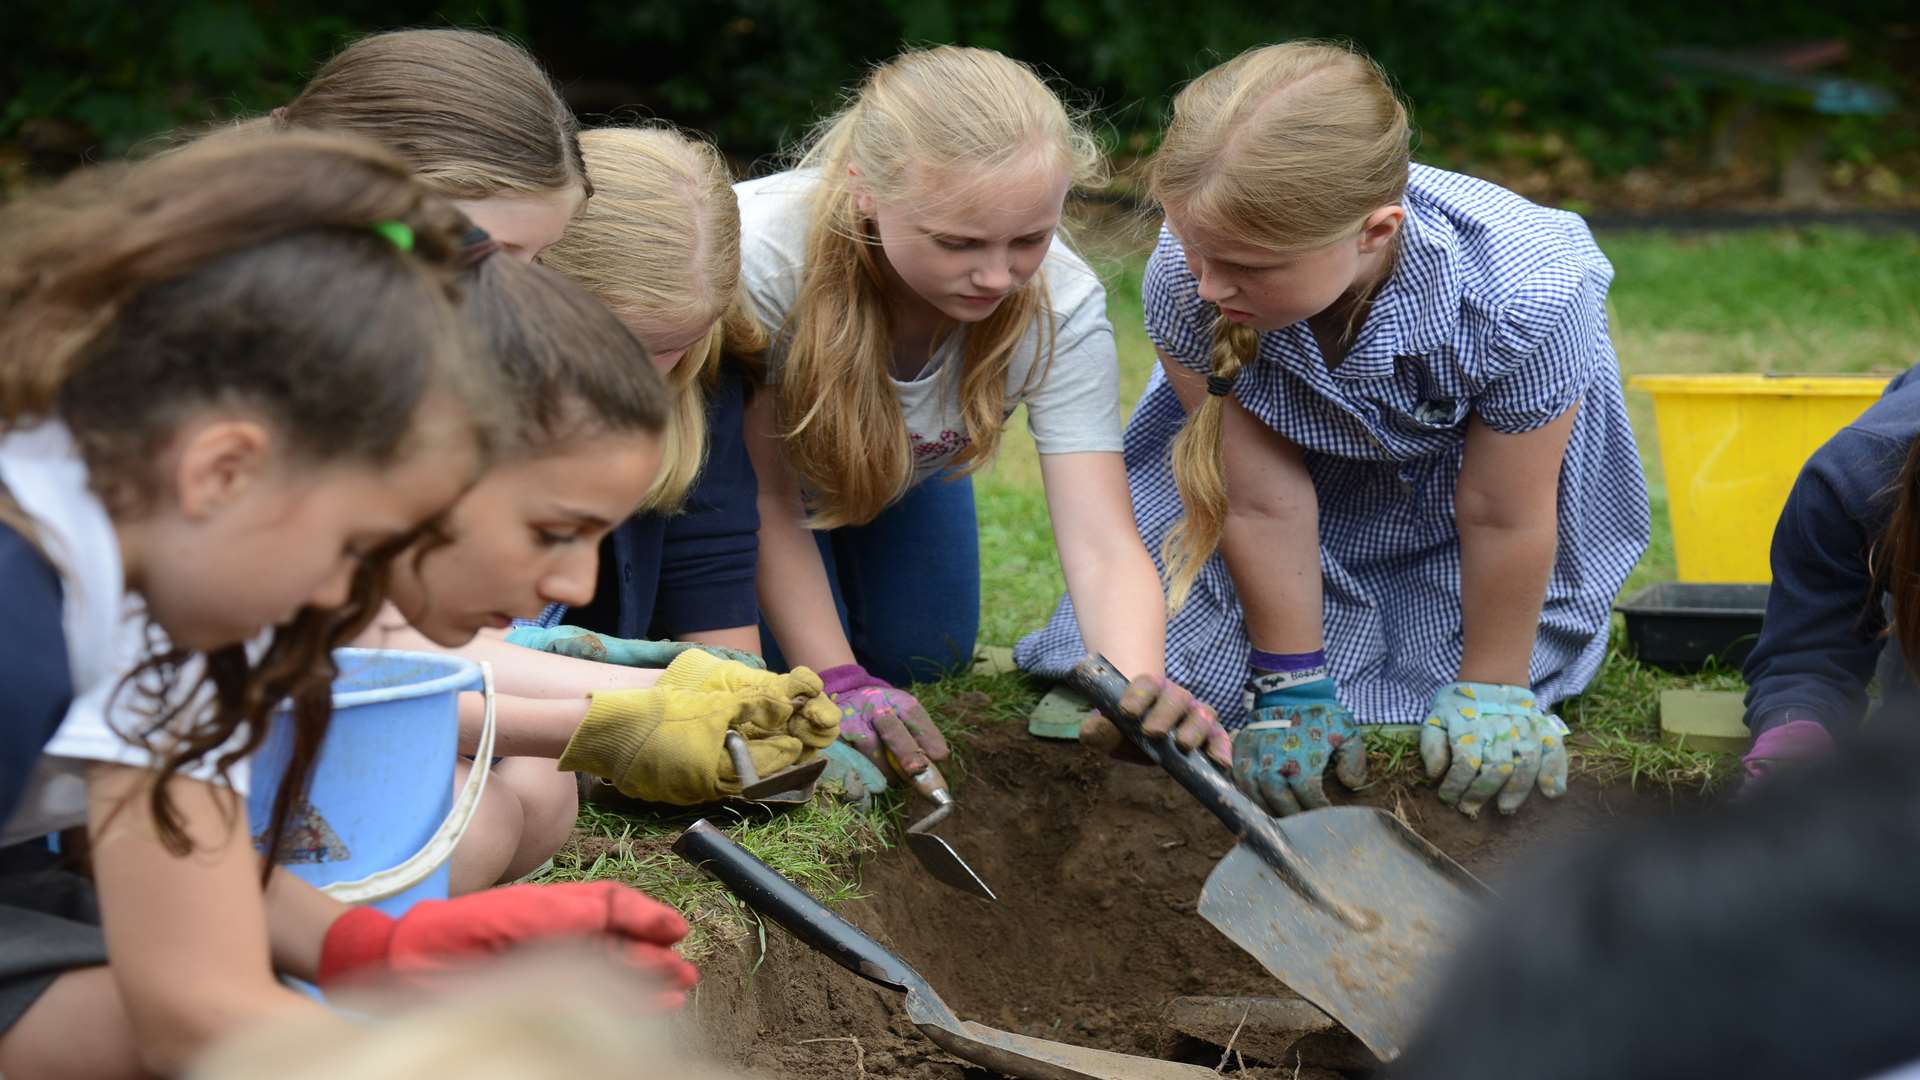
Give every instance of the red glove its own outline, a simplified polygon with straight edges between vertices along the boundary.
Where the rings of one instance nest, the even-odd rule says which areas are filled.
[[[546,885],[511,885],[449,900],[420,902],[398,920],[366,906],[352,909],[332,923],[323,942],[316,983],[323,988],[358,977],[384,973],[405,982],[424,982],[527,943],[590,939],[610,942],[624,962],[656,976],[664,985],[663,1006],[677,1009],[698,978],[697,971],[670,948],[688,933],[687,924],[674,909],[616,881]]]

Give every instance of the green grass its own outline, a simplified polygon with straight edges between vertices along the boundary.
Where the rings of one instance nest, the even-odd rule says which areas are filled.
[[[1631,233],[1599,237],[1617,272],[1610,296],[1610,326],[1623,373],[1730,371],[1829,373],[1900,370],[1920,356],[1920,294],[1911,285],[1920,260],[1920,237],[1822,229],[1707,234]],[[1676,676],[1646,667],[1621,654],[1616,643],[1604,670],[1584,696],[1566,706],[1581,769],[1601,777],[1681,787],[1710,787],[1727,777],[1730,763],[1721,755],[1665,747],[1658,740],[1658,691],[1669,688],[1739,689],[1736,672]],[[1023,429],[1009,432],[999,459],[977,484],[983,552],[982,642],[1010,643],[1048,617],[1063,589],[1051,539],[1034,451]],[[1119,343],[1124,408],[1132,409],[1155,358],[1143,330],[1138,288],[1146,251],[1109,244],[1095,247],[1093,261],[1109,284],[1109,311]],[[1648,476],[1653,518],[1653,542],[1626,585],[1627,591],[1674,576],[1673,552],[1649,399],[1632,392],[1628,405]],[[1376,753],[1393,754],[1392,744],[1383,742]]]
[[[548,882],[612,879],[624,881],[677,908],[688,920],[691,932],[681,951],[694,961],[765,933],[757,918],[719,883],[699,872],[671,852],[671,844],[699,814],[631,814],[583,803],[572,842],[555,857],[553,868],[539,879]],[[834,905],[859,897],[857,863],[861,856],[891,847],[911,806],[900,792],[877,799],[866,813],[836,798],[819,797],[798,808],[777,812],[748,809],[709,811],[706,816],[737,843],[825,904]],[[920,699],[951,744],[952,756],[943,768],[951,782],[959,786],[969,772],[968,735],[984,723],[1021,723],[1040,695],[1029,679],[1016,675],[987,676],[966,674],[923,688]]]
[[[1894,372],[1920,355],[1920,299],[1910,285],[1920,260],[1920,238],[1824,230],[1781,230],[1708,236],[1614,235],[1599,238],[1617,270],[1610,305],[1611,329],[1623,372]],[[1732,775],[1730,756],[1665,746],[1659,739],[1656,702],[1666,688],[1740,689],[1738,674],[1724,669],[1677,677],[1622,656],[1616,627],[1614,647],[1593,686],[1562,709],[1572,726],[1576,768],[1601,780],[1708,791]],[[1047,618],[1063,589],[1033,446],[1022,421],[1010,427],[999,458],[977,483],[983,562],[982,642],[1009,644]],[[633,817],[588,807],[576,843],[557,859],[551,880],[613,877],[632,882],[686,912],[695,929],[688,951],[697,957],[761,931],[725,890],[673,857],[667,848],[691,817]],[[857,857],[887,846],[906,810],[896,795],[865,815],[828,799],[779,815],[715,816],[740,844],[829,904],[857,896]],[[956,749],[949,777],[959,784],[967,774],[966,734],[982,723],[1019,723],[1038,695],[1023,677],[965,675],[916,690]],[[1130,411],[1155,360],[1143,331],[1138,289],[1145,253],[1132,231],[1124,243],[1089,241],[1092,260],[1107,282],[1121,361],[1123,404]],[[1654,540],[1626,588],[1673,577],[1673,556],[1649,403],[1637,392],[1628,399],[1647,472],[1654,517]],[[1371,737],[1374,775],[1415,781],[1420,767],[1413,737],[1401,730]]]
[[[572,842],[555,856],[553,868],[539,878],[543,883],[609,879],[626,882],[681,911],[691,928],[682,952],[695,961],[739,940],[758,922],[721,884],[697,871],[669,850],[673,842],[696,817],[692,815],[633,815],[583,803]],[[895,804],[879,804],[867,814],[838,799],[817,798],[806,805],[780,814],[753,810],[711,812],[710,819],[736,842],[827,905],[858,897],[856,867],[859,856],[890,846],[887,818]]]

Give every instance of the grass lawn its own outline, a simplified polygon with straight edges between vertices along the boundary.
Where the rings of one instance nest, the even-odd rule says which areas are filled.
[[[1599,237],[1616,270],[1609,315],[1623,373],[1735,371],[1788,372],[1895,372],[1920,357],[1920,302],[1911,286],[1920,260],[1920,237],[1819,230],[1787,230],[1703,235],[1619,234]],[[977,481],[983,564],[982,644],[1009,644],[1045,619],[1063,590],[1032,443],[1019,421],[1004,441],[999,460]],[[1706,789],[1728,777],[1731,757],[1661,745],[1655,712],[1660,689],[1681,686],[1737,690],[1739,675],[1726,670],[1679,678],[1614,654],[1586,695],[1563,710],[1575,728],[1576,767],[1605,779]],[[556,859],[555,880],[615,875],[680,905],[695,925],[695,956],[718,938],[737,938],[753,926],[723,889],[693,874],[665,850],[685,819],[646,820],[590,811],[582,817],[584,838]],[[743,819],[732,827],[738,840],[825,899],[849,896],[855,888],[847,872],[854,855],[886,845],[902,809],[896,801],[883,803],[869,816],[817,799],[813,805],[771,820]],[[1155,360],[1143,331],[1138,286],[1145,256],[1135,229],[1126,242],[1086,238],[1084,246],[1108,280],[1110,314],[1118,336],[1124,405],[1131,409]],[[1647,395],[1628,395],[1652,496],[1654,541],[1626,588],[1673,577],[1673,553]],[[918,690],[936,718],[955,695],[984,693],[994,701],[990,713],[1016,723],[1038,694],[1022,677],[967,675]],[[1417,767],[1402,736],[1379,736],[1375,764],[1384,771]],[[954,772],[965,773],[964,742]]]

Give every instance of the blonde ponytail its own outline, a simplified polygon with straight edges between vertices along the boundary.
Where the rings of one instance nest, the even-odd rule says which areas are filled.
[[[1202,568],[1219,546],[1227,513],[1227,492],[1222,456],[1223,415],[1227,394],[1212,391],[1229,387],[1258,351],[1258,334],[1250,327],[1220,316],[1213,327],[1208,394],[1192,412],[1176,438],[1172,451],[1173,472],[1186,513],[1166,534],[1161,551],[1168,578],[1169,611],[1178,611],[1184,604]]]
[[[1409,176],[1411,134],[1407,111],[1378,65],[1345,44],[1305,41],[1251,49],[1198,77],[1175,98],[1171,121],[1149,171],[1150,193],[1174,218],[1279,254],[1297,254],[1326,246],[1354,233],[1373,211],[1401,199]],[[1179,610],[1222,537],[1228,504],[1220,447],[1224,402],[1211,393],[1190,415],[1173,445],[1173,471],[1186,511],[1162,544],[1170,610]],[[1258,352],[1258,332],[1220,316],[1214,324],[1209,382],[1228,385]],[[1349,297],[1352,309],[1344,337],[1356,336],[1367,296]]]
[[[1097,142],[1031,68],[991,50],[943,47],[906,52],[873,72],[847,107],[821,125],[799,164],[819,177],[809,212],[804,279],[795,303],[777,333],[786,350],[773,391],[791,460],[811,491],[814,528],[869,522],[910,486],[915,459],[899,401],[889,378],[894,332],[884,303],[886,284],[870,224],[858,210],[848,178],[851,166],[876,199],[911,198],[916,175],[990,174],[1038,166],[1059,168],[1077,185],[1093,182],[1103,165]],[[1031,380],[1042,380],[1052,360],[1054,312],[1043,272],[1009,295],[988,319],[954,331],[964,335],[957,377],[959,398],[969,443],[952,463],[961,473],[973,470],[993,457],[1005,422],[1008,372],[1028,328],[1038,328],[1038,354]]]

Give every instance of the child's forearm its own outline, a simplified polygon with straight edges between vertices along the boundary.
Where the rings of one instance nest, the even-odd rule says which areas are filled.
[[[1531,685],[1530,668],[1533,647],[1539,628],[1545,593],[1557,547],[1557,525],[1550,514],[1543,521],[1513,526],[1462,523],[1460,530],[1462,596],[1463,652],[1459,680],[1521,686]]]
[[[496,697],[496,731],[492,755],[498,757],[534,757],[558,759],[584,718],[590,703],[585,693],[569,698],[530,698],[502,694]],[[460,751],[464,754],[476,754],[483,718],[483,702],[480,693],[460,694]]]
[[[1081,573],[1067,572],[1067,587],[1087,650],[1105,656],[1127,676],[1165,675],[1165,598],[1156,569],[1143,547],[1136,543],[1131,554],[1122,551],[1109,560],[1093,560],[1081,568]]]
[[[272,872],[266,894],[267,911],[274,969],[280,973],[311,982],[317,975],[322,947],[328,930],[350,907],[277,866]]]
[[[821,557],[812,535],[794,519],[779,520],[764,504],[758,575],[758,592],[764,617],[788,664],[803,665],[819,671],[856,662],[839,619]]]

